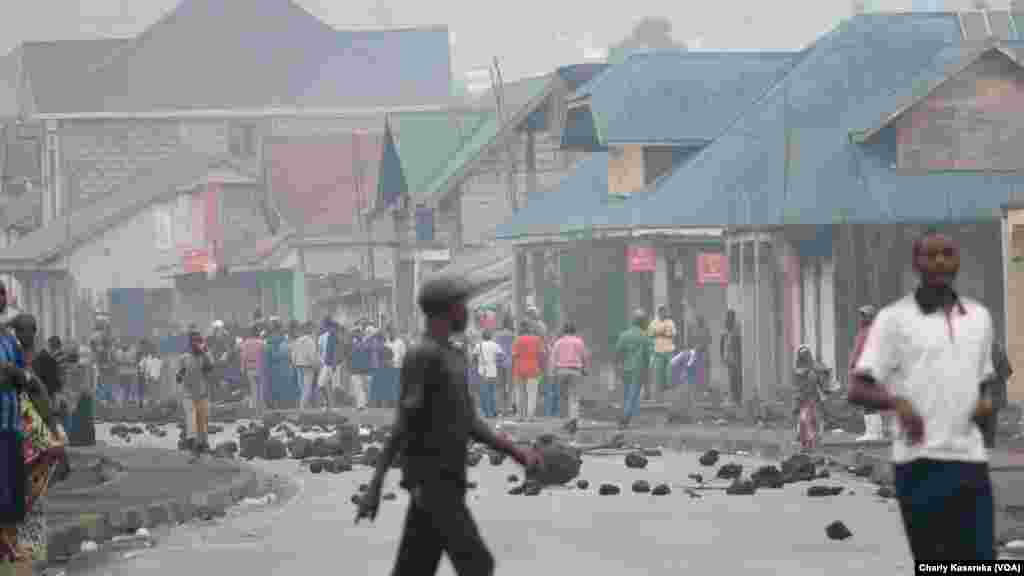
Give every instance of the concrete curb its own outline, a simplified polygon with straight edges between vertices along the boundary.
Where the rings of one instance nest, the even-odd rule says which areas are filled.
[[[50,563],[66,561],[78,554],[83,541],[105,542],[118,535],[133,533],[140,528],[151,528],[168,524],[179,524],[187,522],[201,514],[218,515],[245,498],[257,496],[263,484],[264,475],[249,464],[240,463],[241,469],[231,482],[204,492],[185,494],[175,498],[126,507],[108,513],[98,514],[91,513],[80,515],[77,521],[67,521],[48,528],[48,554]]]

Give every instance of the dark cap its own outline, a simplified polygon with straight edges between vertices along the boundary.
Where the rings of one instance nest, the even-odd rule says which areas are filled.
[[[466,282],[460,279],[448,277],[441,277],[428,280],[421,287],[417,302],[423,313],[429,316],[440,314],[453,304],[464,302],[470,298],[473,292],[471,286]]]

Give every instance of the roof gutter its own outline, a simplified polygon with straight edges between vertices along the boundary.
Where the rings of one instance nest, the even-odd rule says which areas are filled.
[[[163,110],[132,112],[91,112],[41,113],[33,115],[34,120],[101,120],[124,119],[144,120],[153,119],[240,119],[285,117],[292,118],[314,118],[371,117],[394,113],[417,112],[435,112],[451,110],[451,105],[438,104],[433,105],[350,108],[307,108],[301,107],[279,108],[227,109],[180,110]]]
[[[499,236],[495,239],[518,245],[569,242],[581,235],[587,235],[597,239],[618,239],[664,237],[671,237],[687,239],[719,240],[728,232],[728,228],[720,227],[701,226],[687,227],[682,226],[670,228],[598,228],[587,231],[583,230],[557,233],[524,234],[515,236]]]

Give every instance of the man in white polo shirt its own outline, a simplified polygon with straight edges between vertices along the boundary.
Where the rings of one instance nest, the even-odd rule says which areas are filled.
[[[917,290],[881,310],[870,330],[861,355],[856,364],[849,399],[854,405],[896,413],[897,431],[892,456],[896,492],[914,561],[994,559],[994,509],[985,445],[978,424],[992,411],[987,389],[993,375],[992,356],[993,326],[990,314],[981,303],[957,295],[952,286],[960,265],[959,248],[951,238],[931,231],[913,243],[913,265],[921,280]]]

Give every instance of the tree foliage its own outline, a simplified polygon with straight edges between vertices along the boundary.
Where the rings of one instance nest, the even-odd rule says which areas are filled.
[[[686,49],[685,43],[677,42],[672,35],[672,25],[669,19],[664,17],[645,17],[635,24],[629,36],[608,48],[609,62],[615,63],[623,61],[632,53],[642,51],[678,49]]]

